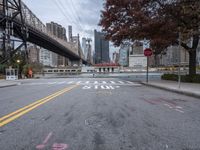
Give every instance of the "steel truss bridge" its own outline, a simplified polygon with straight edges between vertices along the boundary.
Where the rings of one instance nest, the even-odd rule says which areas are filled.
[[[78,61],[76,62],[87,64],[87,62],[84,58],[83,52],[82,51],[80,47],[80,43],[79,40],[76,42],[68,42],[58,38],[54,36],[54,35],[47,31],[45,24],[43,24],[41,20],[37,18],[35,14],[20,0],[0,0],[0,27],[2,31],[2,45],[3,53],[1,57],[4,59],[4,62],[10,59],[17,51],[23,47],[27,50],[27,46],[26,42],[29,42],[37,45],[49,50],[58,54],[66,57],[73,61]],[[12,45],[12,38],[10,37],[16,37],[20,39],[21,39],[21,43],[18,47],[13,49],[11,45]]]

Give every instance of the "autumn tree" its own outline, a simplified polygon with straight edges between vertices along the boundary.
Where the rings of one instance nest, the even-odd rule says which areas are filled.
[[[102,26],[103,30],[106,34],[106,38],[112,41],[116,45],[118,46],[125,41],[130,40],[132,41],[137,40],[149,39],[151,43],[151,47],[154,49],[156,54],[160,53],[168,47],[179,43],[179,32],[182,35],[181,40],[181,46],[187,50],[189,54],[189,74],[192,75],[196,74],[196,51],[198,46],[200,31],[199,33],[200,19],[200,0],[172,0],[168,1],[164,0],[106,0],[104,6],[104,10],[102,11],[100,23],[98,23]],[[192,40],[192,43],[187,41]]]

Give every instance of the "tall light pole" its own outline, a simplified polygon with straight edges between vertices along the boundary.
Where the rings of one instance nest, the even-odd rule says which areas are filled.
[[[179,49],[178,47],[179,51],[179,61],[178,59],[179,63],[178,74],[178,86],[180,89],[181,83],[181,33],[179,30]]]
[[[17,74],[18,72],[18,80],[19,78],[19,65],[21,61],[18,59],[17,62],[17,68],[18,66],[17,70],[18,68]]]

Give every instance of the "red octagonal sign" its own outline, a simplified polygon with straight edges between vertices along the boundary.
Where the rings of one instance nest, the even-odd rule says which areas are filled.
[[[148,57],[149,56],[151,56],[153,52],[152,51],[150,48],[146,48],[144,51],[144,55]]]

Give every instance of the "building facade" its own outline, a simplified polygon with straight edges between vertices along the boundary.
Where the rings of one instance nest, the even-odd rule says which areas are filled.
[[[51,22],[46,24],[47,28],[47,33],[48,31],[51,35],[52,34],[57,38],[61,39],[67,42],[66,31],[66,29],[60,25],[54,22]],[[59,55],[55,53],[51,52],[52,64],[53,67],[65,67],[68,63],[68,59],[63,56]]]
[[[166,51],[163,53],[162,53],[156,57],[155,65],[160,66],[178,66],[179,64],[179,60],[180,58],[180,62],[182,66],[187,66],[189,63],[189,54],[185,49],[181,47],[181,51],[179,53],[179,47],[177,46],[171,46],[169,47],[168,47]]]
[[[115,52],[114,51],[112,58],[113,63],[118,64],[119,64],[119,53]]]
[[[40,48],[34,44],[28,44],[27,48],[28,52],[28,56],[30,64],[31,63],[39,63],[40,61]]]
[[[84,38],[86,37],[82,38],[82,48],[84,55],[85,58],[87,58],[87,53],[88,53],[87,49],[86,45],[87,47],[86,42],[86,38]]]
[[[72,37],[72,26],[68,26],[68,36],[69,42],[73,42]]]
[[[119,51],[119,65],[124,67],[128,67],[129,63],[128,61],[130,59],[128,58],[130,45],[128,44],[122,44]]]
[[[97,32],[95,29],[94,34],[94,38],[95,42],[94,40],[95,46],[95,64],[108,63],[110,62],[109,53],[109,41],[105,40],[105,36],[104,33],[100,32]]]
[[[197,65],[200,66],[200,42],[197,49]]]
[[[135,41],[132,46],[131,46],[129,50],[130,50],[129,53],[129,67],[132,67],[136,69],[142,69],[147,66],[147,59],[144,55],[144,52],[143,52],[146,47],[144,46],[144,42],[139,41]]]
[[[45,66],[49,66],[47,67],[52,66],[53,66],[52,61],[53,63],[52,58],[52,52],[43,48],[41,48],[40,51],[39,55],[39,59],[40,63],[44,65]]]

